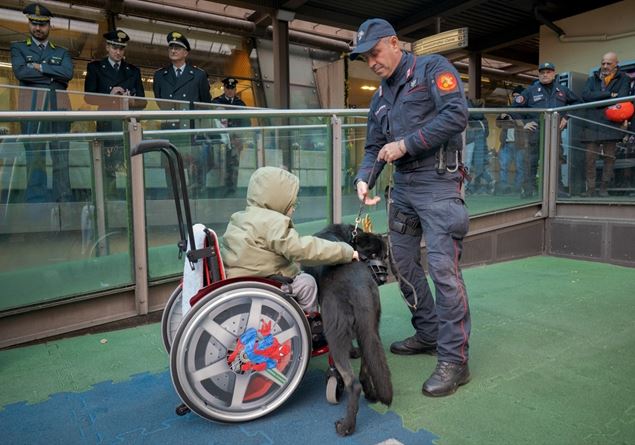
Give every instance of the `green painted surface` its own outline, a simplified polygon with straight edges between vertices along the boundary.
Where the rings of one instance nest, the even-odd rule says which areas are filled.
[[[433,371],[436,361],[432,356],[401,357],[387,353],[395,390],[394,404],[389,408],[402,417],[405,427],[415,430],[424,428],[440,436],[438,444],[631,444],[635,435],[635,388],[632,383],[635,366],[635,308],[634,299],[635,269],[596,263],[549,257],[535,257],[464,270],[470,299],[473,325],[470,364],[473,380],[450,398],[432,399],[422,396],[420,390],[423,380]],[[0,406],[20,401],[36,404],[58,391],[86,391],[93,384],[107,380],[120,381],[140,372],[159,372],[167,370],[168,358],[162,347],[158,324],[119,331],[71,338],[39,345],[0,351]],[[408,312],[394,283],[381,288],[383,309],[381,331],[384,347],[411,334]],[[311,360],[311,368],[326,369],[326,356]]]

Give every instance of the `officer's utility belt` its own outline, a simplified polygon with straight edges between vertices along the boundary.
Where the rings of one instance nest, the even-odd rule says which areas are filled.
[[[435,152],[436,170],[438,174],[445,174],[446,171],[452,173],[457,171],[460,167],[462,155],[461,151],[457,145],[453,144],[444,144]]]
[[[395,167],[397,171],[402,172],[415,170],[422,167],[433,167],[435,164],[435,156],[429,155],[421,158],[417,158],[403,162],[396,162]]]

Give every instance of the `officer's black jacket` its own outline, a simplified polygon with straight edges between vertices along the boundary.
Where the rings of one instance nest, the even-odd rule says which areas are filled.
[[[210,85],[205,71],[199,68],[187,64],[181,76],[177,79],[172,65],[169,65],[156,71],[154,75],[153,87],[155,98],[192,102],[211,102]],[[166,103],[160,101],[158,104],[161,109],[178,109],[175,103]],[[182,106],[180,104],[178,108],[187,108],[190,106]]]
[[[120,61],[120,66],[118,70],[114,70],[107,57],[103,59],[90,62],[87,66],[87,73],[84,86],[84,92],[91,93],[110,94],[112,89],[117,86],[121,87],[129,91],[131,96],[141,97],[145,97],[145,93],[141,78],[141,72],[137,67],[128,63],[124,60]],[[86,102],[93,104],[99,105],[101,109],[116,109],[120,101],[87,95]],[[138,101],[142,103],[145,101]]]
[[[387,143],[403,139],[408,153],[393,163],[397,169],[405,169],[413,165],[434,169],[434,155],[442,145],[450,143],[460,144],[461,134],[466,127],[468,118],[468,109],[460,76],[452,64],[445,58],[439,55],[415,56],[404,51],[401,61],[390,79],[383,79],[379,88],[375,93],[371,101],[368,118],[365,154],[355,180],[363,180],[371,186],[385,165],[385,162],[375,162],[379,151]]]

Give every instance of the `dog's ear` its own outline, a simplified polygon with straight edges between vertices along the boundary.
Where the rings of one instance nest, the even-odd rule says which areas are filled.
[[[372,257],[370,256],[383,258],[385,256],[386,248],[383,238],[379,235],[373,233],[359,232],[356,241],[357,250],[367,256]]]

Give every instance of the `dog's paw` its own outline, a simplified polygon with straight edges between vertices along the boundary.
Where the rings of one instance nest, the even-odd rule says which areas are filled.
[[[336,433],[341,436],[347,436],[352,434],[355,430],[355,423],[353,423],[349,425],[345,420],[346,419],[341,419],[335,422],[336,432]]]

